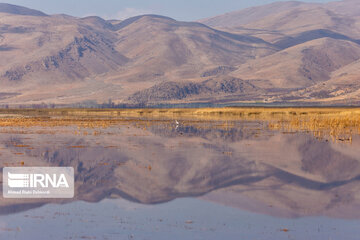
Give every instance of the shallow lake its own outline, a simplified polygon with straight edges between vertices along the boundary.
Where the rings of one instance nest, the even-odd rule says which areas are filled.
[[[360,232],[360,138],[358,134],[334,138],[313,131],[276,128],[264,121],[225,121],[155,120],[133,119],[129,121],[120,121],[104,126],[81,126],[70,124],[63,126],[8,126],[0,128],[0,161],[2,167],[41,166],[70,166],[75,168],[75,197],[71,199],[5,199],[1,197],[0,208],[0,239],[322,239],[357,239]]]

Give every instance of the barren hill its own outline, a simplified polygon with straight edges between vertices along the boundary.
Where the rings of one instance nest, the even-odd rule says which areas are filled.
[[[14,14],[19,15],[38,16],[46,16],[46,14],[40,11],[35,10],[19,6],[5,3],[0,3],[0,12],[3,13]]]
[[[141,16],[129,19],[119,23],[112,23],[97,17],[89,17],[80,19],[59,15],[46,17],[30,16],[0,15],[4,26],[1,30],[1,46],[2,56],[0,68],[1,80],[5,90],[15,95],[11,100],[17,102],[35,103],[48,101],[56,103],[71,103],[86,100],[105,101],[109,98],[121,101],[123,96],[127,96],[140,89],[156,83],[167,81],[181,81],[198,78],[209,69],[225,65],[234,66],[253,58],[267,55],[278,51],[276,47],[258,38],[249,36],[224,32],[216,30],[199,23],[178,22],[170,18],[153,15]],[[11,101],[5,98],[4,102]]]
[[[331,29],[352,34],[359,33],[358,19],[359,15],[357,10],[360,8],[357,1],[349,0],[331,2],[326,4],[314,3],[306,3],[295,1],[283,2],[279,2],[232,12],[198,21],[213,27],[218,28],[222,28],[230,30],[257,30],[272,33],[277,33],[281,35],[291,33],[298,33],[302,31],[318,29]]]
[[[359,9],[355,1],[350,0],[325,4],[294,2],[279,2],[264,6],[255,7],[195,22],[181,22],[165,16],[151,15],[138,16],[121,21],[113,20],[108,21],[96,16],[81,18],[64,15],[47,15],[38,11],[8,4],[0,4],[0,85],[0,104],[36,104],[40,103],[71,104],[82,102],[106,102],[110,98],[117,103],[164,103],[265,101],[307,101],[320,102],[360,101],[360,87],[357,68],[360,57],[360,18],[354,9]],[[348,89],[352,85],[351,94]]]

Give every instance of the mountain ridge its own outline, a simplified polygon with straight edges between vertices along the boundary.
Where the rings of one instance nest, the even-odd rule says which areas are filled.
[[[91,101],[99,103],[106,102],[111,98],[115,103],[131,104],[186,103],[204,102],[208,103],[221,102],[234,104],[244,102],[283,102],[295,104],[302,102],[343,103],[360,101],[360,84],[356,67],[360,57],[360,19],[351,8],[358,9],[355,1],[332,2],[328,4],[293,2],[277,2],[263,6],[254,7],[194,22],[184,22],[160,15],[142,15],[123,20],[106,20],[96,16],[78,18],[60,14],[51,16],[38,11],[9,4],[0,4],[0,51],[2,55],[0,62],[0,83],[2,87],[0,103],[10,105],[47,103],[52,104],[72,104]]]
[[[0,3],[0,12],[5,13],[20,15],[39,16],[47,16],[46,14],[40,11],[24,7],[6,3]]]

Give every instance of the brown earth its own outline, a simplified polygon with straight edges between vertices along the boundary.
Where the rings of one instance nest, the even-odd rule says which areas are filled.
[[[109,21],[96,17],[77,18],[65,15],[47,15],[38,11],[7,4],[0,4],[0,77],[1,91],[0,104],[37,104],[41,103],[70,104],[86,101],[101,103],[106,102],[111,98],[115,103],[135,103],[246,102],[308,102],[341,103],[346,104],[360,101],[359,65],[360,59],[360,18],[357,13],[358,5],[355,1],[342,1],[324,4],[316,3],[286,2],[278,2],[268,5],[250,8],[194,22],[181,22],[164,16],[148,15],[135,17],[122,21]]]

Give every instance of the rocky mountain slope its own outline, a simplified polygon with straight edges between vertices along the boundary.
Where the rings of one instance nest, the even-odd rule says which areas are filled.
[[[358,65],[360,60],[360,17],[355,9],[360,9],[354,0],[326,3],[278,2],[268,5],[246,9],[194,22],[181,22],[164,16],[150,15],[134,17],[123,21],[111,20],[107,21],[98,17],[77,18],[66,15],[50,15],[34,10],[8,4],[0,4],[0,104],[37,104],[41,103],[72,104],[86,101],[101,103],[111,98],[115,103],[148,104],[164,103],[215,102],[233,103],[240,102],[306,102],[346,103],[360,101],[360,90]]]

